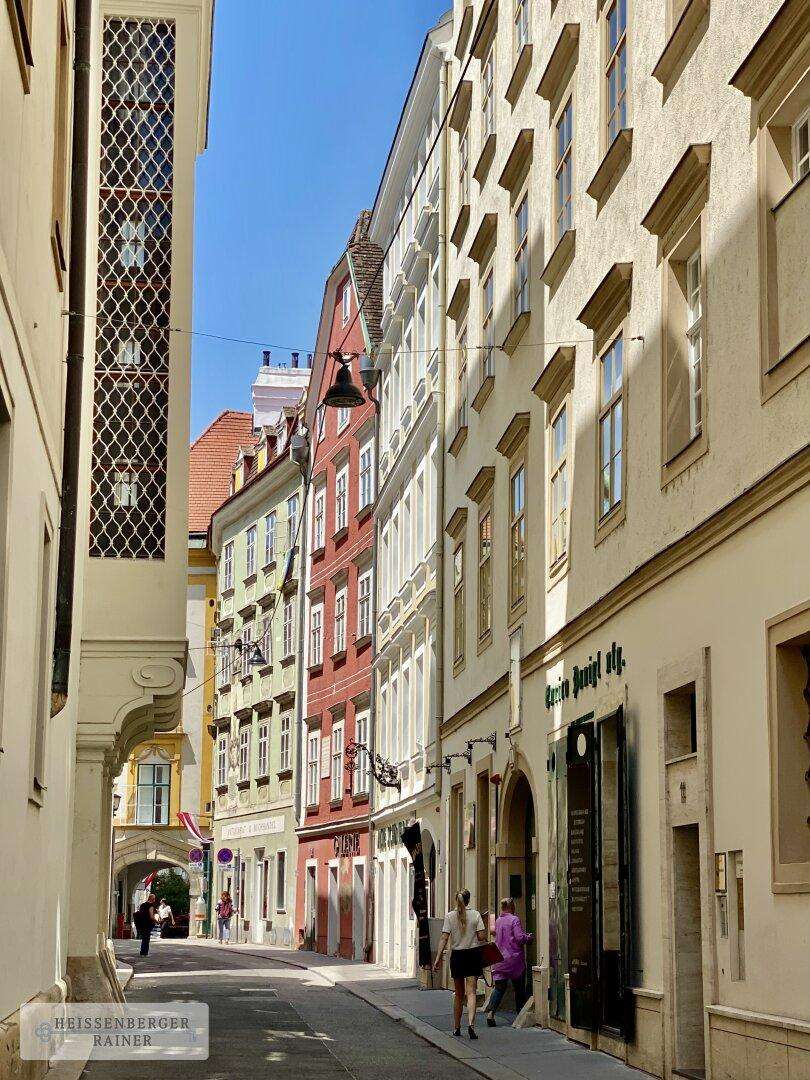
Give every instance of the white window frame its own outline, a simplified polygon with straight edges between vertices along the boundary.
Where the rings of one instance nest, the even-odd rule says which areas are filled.
[[[522,458],[511,466],[509,477],[509,514],[510,532],[509,555],[509,588],[510,610],[512,613],[526,601],[527,576],[526,557],[526,463]],[[521,499],[519,506],[515,496],[515,480],[522,474]]]
[[[456,383],[455,387],[456,431],[468,425],[468,365],[467,328],[466,324],[460,328],[457,338]]]
[[[792,147],[793,183],[797,183],[810,172],[810,107],[793,123],[791,143]],[[807,149],[802,153],[800,141],[803,127],[807,133]]]
[[[251,727],[250,723],[244,723],[239,730],[239,779],[241,783],[250,780],[250,757]]]
[[[513,218],[515,238],[513,304],[515,318],[530,311],[529,199],[528,191],[526,191],[518,204]]]
[[[335,515],[336,525],[335,529],[336,533],[348,527],[348,462],[338,472],[336,476],[335,489]]]
[[[323,604],[319,603],[311,606],[310,617],[310,666],[320,666],[323,661]]]
[[[478,638],[479,644],[485,641],[492,634],[493,598],[492,547],[493,519],[493,506],[488,502],[479,508],[477,535],[478,611]],[[485,523],[488,527],[485,534]]]
[[[342,326],[345,327],[349,320],[351,313],[351,285],[350,280],[347,280],[344,285],[341,298],[341,308]]]
[[[280,720],[279,763],[279,771],[283,772],[291,770],[291,750],[292,728],[292,714],[288,712],[281,715]]]
[[[297,494],[292,494],[287,501],[288,544],[289,549],[294,548],[298,524],[299,499]]]
[[[343,746],[344,724],[342,720],[333,725],[331,735],[331,752],[330,797],[330,801],[336,801],[343,798]]]
[[[699,245],[695,252],[687,259],[685,269],[686,303],[686,331],[689,362],[689,381],[690,433],[693,439],[702,431],[703,346],[702,335],[702,270],[701,249]]]
[[[482,111],[482,144],[486,142],[489,136],[495,133],[495,40],[492,41],[481,67]]]
[[[490,266],[485,276],[481,290],[482,330],[482,342],[483,348],[481,368],[481,382],[490,377],[494,377],[494,266]]]
[[[554,189],[555,241],[559,241],[566,232],[573,228],[573,136],[574,110],[573,95],[569,95],[556,120],[554,131],[555,143],[555,170]],[[559,144],[561,137],[565,140],[564,145]]]
[[[223,590],[233,589],[234,584],[234,541],[230,541],[223,546]]]
[[[217,787],[223,787],[227,785],[228,765],[228,734],[225,732],[220,732],[217,741]]]
[[[373,612],[372,605],[372,569],[370,568],[358,574],[358,601],[357,628],[358,640],[371,635],[372,629],[372,616]]]
[[[318,551],[325,547],[325,509],[326,491],[324,485],[315,491],[313,499],[313,550]]]
[[[514,33],[514,58],[516,62],[524,47],[530,40],[530,27],[529,0],[515,0],[513,21]]]
[[[625,364],[623,335],[620,331],[600,353],[598,377],[599,381],[600,407],[598,421],[598,457],[599,467],[598,490],[598,515],[600,522],[611,515],[623,502],[624,462],[623,438],[626,419],[624,412],[624,382]],[[604,380],[605,360],[611,355],[610,395],[606,399]],[[615,351],[618,344],[621,354],[621,377],[617,385],[615,373]],[[605,507],[604,486],[606,469],[607,469],[610,499]],[[606,429],[609,433],[608,453],[606,458],[604,435]],[[618,441],[616,437],[616,416],[620,417],[620,428]],[[616,484],[616,462],[618,458],[619,480]]]
[[[605,24],[605,103],[606,133],[607,147],[611,146],[614,140],[627,125],[628,72],[627,67],[627,14],[628,0],[613,0],[606,7],[604,16]],[[610,94],[611,78],[614,70],[616,74],[616,102],[612,110],[610,103]],[[611,14],[616,11],[616,41],[612,47],[610,42],[611,28]],[[624,60],[624,82],[619,84],[619,74],[622,70],[621,58],[623,54]],[[624,26],[619,26],[619,14],[623,9],[625,20]]]
[[[362,444],[359,451],[359,505],[360,509],[370,506],[374,499],[374,441],[372,437]]]
[[[350,409],[347,407],[338,407],[336,419],[336,430],[338,434],[348,427],[350,419]]]
[[[265,616],[262,623],[261,648],[266,667],[272,664],[272,622],[273,624],[272,614]]]
[[[336,591],[335,598],[334,621],[334,653],[340,653],[346,651],[347,625],[347,588],[345,585]]]
[[[265,525],[265,564],[268,565],[274,561],[274,555],[275,537],[277,516],[275,510],[265,515],[264,521]]]
[[[257,525],[253,523],[246,531],[246,577],[252,577],[256,572],[257,533]]]
[[[116,508],[125,509],[130,509],[138,506],[139,490],[139,470],[129,467],[123,467],[115,470],[114,476],[113,497]]]
[[[307,806],[318,806],[319,796],[320,734],[318,730],[310,730],[307,736],[307,784],[306,788]]]
[[[294,599],[291,595],[284,599],[283,618],[283,650],[284,658],[290,657],[293,652],[294,624]]]
[[[570,423],[569,398],[565,397],[551,417],[549,425],[549,483],[548,496],[549,518],[549,564],[552,569],[568,554],[568,512],[570,489],[570,477],[568,468]],[[564,428],[561,443],[558,439],[559,426],[562,421]],[[561,487],[564,492],[564,497],[561,501],[554,498]]]
[[[258,776],[263,777],[268,776],[269,762],[269,723],[263,720],[259,725],[258,730],[257,759],[258,771]]]
[[[357,754],[353,776],[353,793],[357,795],[369,793],[370,787],[370,767],[368,751],[360,748]],[[355,739],[358,744],[369,745],[369,710],[365,708],[358,711],[355,716]]]
[[[242,647],[241,658],[241,676],[244,680],[252,675],[251,661],[253,628],[252,624],[247,624],[242,627],[241,636]]]

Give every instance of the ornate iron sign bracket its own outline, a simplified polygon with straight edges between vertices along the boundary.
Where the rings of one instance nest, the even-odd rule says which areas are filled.
[[[352,739],[345,748],[346,769],[349,773],[351,780],[357,766],[356,761],[359,751],[365,751],[368,759],[369,771],[381,787],[394,788],[401,793],[401,781],[399,775],[399,767],[375,753],[364,743],[359,743]],[[352,786],[350,781],[350,792]]]

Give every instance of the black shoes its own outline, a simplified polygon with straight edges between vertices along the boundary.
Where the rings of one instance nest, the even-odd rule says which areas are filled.
[[[460,1027],[459,1029],[455,1029],[452,1033],[454,1037],[459,1037],[461,1036]]]
[[[494,1027],[496,1026],[496,1022],[494,1018],[492,1017],[487,1016],[486,1019],[487,1025],[490,1027]]]
[[[477,1040],[478,1037],[473,1027],[469,1025],[468,1032],[469,1038],[472,1040]]]

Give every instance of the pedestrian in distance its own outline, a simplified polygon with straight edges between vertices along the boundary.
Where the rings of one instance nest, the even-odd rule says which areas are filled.
[[[480,945],[487,939],[481,913],[469,907],[470,893],[465,889],[457,892],[455,908],[447,912],[443,924],[439,947],[432,970],[437,971],[444,953],[450,943],[450,971],[454,986],[454,1036],[460,1037],[460,1026],[466,997],[468,1017],[468,1036],[473,1040],[478,1038],[474,1028],[477,1001],[476,996],[477,979],[483,975],[483,965]]]
[[[174,925],[174,919],[172,910],[165,898],[161,898],[157,911],[157,918],[160,925],[162,937],[168,927]]]
[[[230,924],[233,913],[233,905],[230,894],[227,890],[222,892],[220,900],[216,905],[218,940],[221,943],[230,943]]]
[[[134,916],[134,921],[137,934],[140,940],[140,955],[144,956],[148,955],[151,935],[153,929],[158,920],[155,910],[155,904],[156,898],[154,893],[149,893],[146,899],[141,903]]]
[[[532,935],[524,931],[520,920],[515,911],[515,904],[513,898],[503,898],[500,903],[501,911],[496,921],[495,941],[503,956],[503,960],[491,968],[494,984],[486,1009],[487,1026],[495,1027],[495,1014],[501,1003],[509,982],[513,985],[516,1010],[519,1013],[525,1001],[525,978],[526,964],[523,946],[532,939]]]

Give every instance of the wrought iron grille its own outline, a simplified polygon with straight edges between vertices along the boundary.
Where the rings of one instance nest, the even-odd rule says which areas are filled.
[[[91,557],[152,559],[165,555],[165,532],[171,267],[175,57],[175,25],[169,21],[108,18],[104,24],[102,67],[99,225],[90,544]]]

